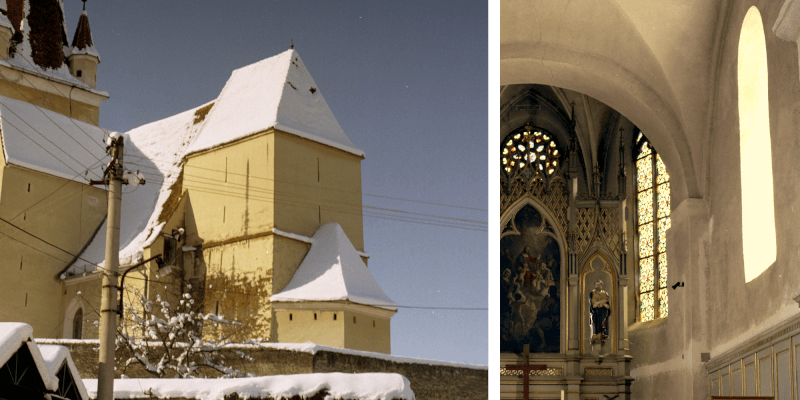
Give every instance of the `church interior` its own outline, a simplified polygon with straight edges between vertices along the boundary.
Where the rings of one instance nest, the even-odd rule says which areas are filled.
[[[800,398],[800,254],[797,250],[800,158],[800,0],[732,0],[643,2],[634,0],[511,1],[500,1],[500,128],[498,153],[500,190],[500,336],[500,399],[707,399],[713,396],[758,396],[786,400]]]

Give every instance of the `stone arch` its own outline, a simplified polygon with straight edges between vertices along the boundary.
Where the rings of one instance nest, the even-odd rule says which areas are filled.
[[[523,33],[508,31],[519,24],[515,22],[529,13],[513,8],[510,2],[504,3],[503,14],[520,16],[505,19],[501,31],[500,61],[501,85],[516,84],[544,84],[563,88],[586,94],[610,106],[644,130],[673,172],[675,205],[687,197],[699,197],[700,193],[691,149],[686,132],[681,122],[680,109],[661,65],[630,19],[616,3],[606,0],[602,7],[593,2],[592,8],[602,10],[604,14],[602,18],[580,12],[580,4],[559,7],[542,2],[539,7],[555,7],[559,9],[541,11],[558,15],[565,21],[570,19],[570,24],[548,21]],[[601,29],[585,29],[596,25],[599,20],[604,21]],[[614,25],[615,29],[607,29],[608,25]]]

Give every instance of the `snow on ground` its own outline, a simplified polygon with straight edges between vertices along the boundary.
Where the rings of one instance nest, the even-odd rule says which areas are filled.
[[[33,340],[32,335],[33,330],[31,326],[25,323],[9,322],[0,322],[0,366],[5,365],[18,350],[23,346],[28,346],[34,362],[47,390],[55,391],[58,387],[58,379],[49,369],[37,345]]]
[[[335,301],[348,300],[356,303],[395,310],[397,305],[385,294],[373,277],[341,227],[338,223],[329,223],[320,227],[311,239],[312,243],[307,254],[287,285],[281,292],[271,296],[270,301],[274,302],[321,301]]]
[[[217,103],[208,116],[208,122],[198,137],[188,150],[188,154],[218,146],[273,128],[352,153],[363,157],[364,152],[354,146],[339,125],[312,78],[296,51],[288,50],[280,54],[234,71],[217,99]]]
[[[164,224],[158,220],[162,208],[171,192],[170,188],[179,176],[182,166],[182,159],[187,147],[195,137],[206,121],[195,123],[195,111],[205,105],[201,106],[162,120],[142,126],[125,133],[123,165],[132,171],[140,170],[148,182],[135,188],[123,187],[120,241],[120,266],[130,265],[142,260],[142,250],[154,241]],[[103,265],[105,256],[106,223],[105,222],[81,256],[84,259]],[[79,259],[69,269],[67,276],[77,275],[95,270],[95,266]]]
[[[57,376],[58,372],[65,361],[75,381],[76,386],[83,399],[87,399],[89,398],[87,390],[83,383],[78,370],[73,361],[70,355],[70,351],[65,347],[60,345],[44,344],[39,344],[38,346],[42,356],[49,370],[52,374]]]
[[[88,177],[92,179],[100,179],[100,174],[108,159],[105,152],[104,133],[100,128],[36,106],[28,103],[0,96],[0,128],[5,158],[8,163],[76,181],[86,182],[85,171],[89,171]]]
[[[401,375],[392,373],[371,373],[361,374],[326,373],[316,374],[281,375],[250,378],[222,379],[117,379],[114,383],[114,397],[118,399],[151,398],[150,394],[156,398],[183,397],[207,400],[222,400],[224,396],[235,392],[244,398],[270,396],[276,398],[296,396],[312,396],[325,388],[329,393],[329,398],[387,400],[396,398],[405,399],[415,399],[409,381]],[[90,398],[97,398],[97,379],[84,379]]]

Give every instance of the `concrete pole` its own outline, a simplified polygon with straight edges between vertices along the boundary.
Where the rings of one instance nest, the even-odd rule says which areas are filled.
[[[119,261],[119,244],[120,222],[123,149],[123,137],[121,136],[113,140],[111,147],[112,162],[107,177],[109,186],[105,260],[102,283],[102,297],[101,302],[99,366],[97,400],[114,400],[113,394],[115,355],[117,288],[117,280]]]

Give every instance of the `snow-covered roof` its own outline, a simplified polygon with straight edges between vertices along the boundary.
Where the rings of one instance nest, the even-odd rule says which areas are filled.
[[[280,375],[249,378],[223,379],[193,379],[189,382],[183,379],[115,379],[114,384],[114,397],[118,399],[151,398],[150,393],[157,398],[179,397],[206,400],[222,400],[226,396],[236,392],[243,398],[257,397],[262,398],[291,398],[295,396],[306,398],[316,394],[322,390],[328,390],[328,398],[345,399],[368,399],[381,400],[402,399],[411,400],[415,398],[408,379],[397,373],[365,373],[361,374],[339,373],[319,373],[313,374]],[[92,398],[97,397],[97,379],[85,379],[84,382]]]
[[[65,362],[72,375],[75,384],[83,399],[89,400],[89,396],[85,386],[77,368],[72,359],[69,349],[61,345],[45,344],[39,344],[38,346],[42,356],[49,370],[52,374],[57,376],[58,372]]]
[[[195,122],[195,112],[207,104],[198,107],[165,119],[136,128],[124,134],[124,166],[133,171],[138,170],[143,173],[147,184],[124,190],[120,234],[120,265],[124,266],[140,261],[143,256],[142,249],[152,244],[163,226],[164,221],[159,221],[159,217],[168,197],[172,192],[172,186],[179,176],[182,168],[182,158],[188,146],[206,121]],[[105,257],[106,224],[104,223],[82,254],[81,258],[102,265]],[[94,271],[96,266],[79,259],[66,271],[68,276]]]
[[[6,61],[9,64],[26,70],[33,71],[38,74],[57,79],[74,86],[78,86],[87,90],[98,93],[104,93],[92,89],[87,85],[76,78],[70,73],[65,54],[64,62],[56,68],[43,67],[34,62],[30,40],[31,26],[28,20],[30,9],[29,1],[24,1],[20,26],[13,28],[22,33],[21,42],[15,44],[13,55],[12,53]],[[66,39],[66,26],[63,5],[63,0],[58,1],[61,10],[60,23],[64,39]],[[47,26],[40,26],[41,29],[53,28],[48,24]],[[53,14],[47,17],[55,17]],[[49,24],[53,20],[48,20]]]
[[[355,147],[339,125],[310,74],[295,50],[288,50],[280,54],[234,71],[219,96],[214,107],[207,116],[208,122],[188,150],[188,154],[216,147],[273,128],[358,155],[363,156],[363,151]]]
[[[311,239],[311,247],[290,281],[284,289],[269,299],[274,302],[325,301],[346,301],[388,309],[397,310],[397,306],[383,291],[369,271],[345,233],[338,223],[329,223],[320,227]]]
[[[28,346],[34,362],[47,390],[55,391],[58,387],[58,379],[49,369],[32,336],[33,328],[29,325],[24,323],[8,322],[0,322],[0,366],[4,366],[18,350],[23,346]]]
[[[90,178],[100,179],[99,173],[103,166],[103,161],[106,156],[103,141],[103,131],[98,127],[28,103],[0,96],[0,131],[5,159],[7,163],[72,180],[86,182],[84,174],[88,169]]]
[[[124,193],[121,221],[120,246],[120,266],[129,265],[142,260],[142,249],[152,243],[160,232],[164,222],[158,220],[164,205],[183,166],[182,161],[190,153],[205,150],[274,128],[362,156],[363,152],[353,146],[334,117],[313,80],[295,51],[291,50],[235,71],[215,101],[177,115],[133,129],[125,134],[125,148],[124,165],[131,170],[141,169],[149,183]],[[105,228],[105,222],[78,260],[67,269],[67,277],[95,271],[97,263],[102,266],[105,255]],[[203,107],[211,107],[196,124],[196,112]]]

